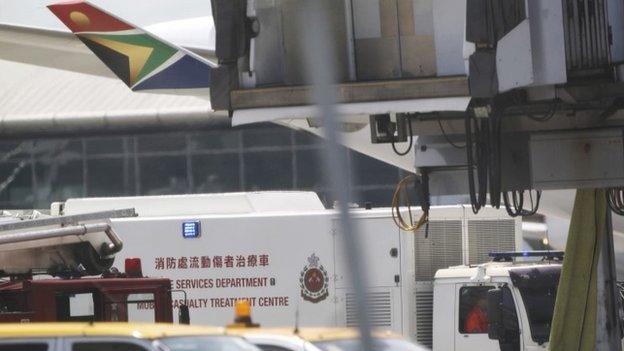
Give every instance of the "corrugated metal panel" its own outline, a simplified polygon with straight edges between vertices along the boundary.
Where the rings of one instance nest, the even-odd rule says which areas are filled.
[[[433,279],[435,272],[439,269],[462,264],[462,221],[458,220],[452,220],[446,221],[442,220],[434,221],[429,221],[428,232],[428,237],[425,239],[425,227],[421,228],[415,235],[415,272],[416,281],[428,281]]]
[[[382,291],[380,292],[372,292],[367,295],[367,305],[370,314],[372,327],[392,327],[392,297],[390,291]],[[346,293],[346,327],[356,327],[358,323],[355,295],[354,293]]]
[[[515,251],[515,222],[512,218],[508,220],[505,219],[501,220],[468,220],[468,228],[469,264],[477,264],[489,261],[488,255],[490,252],[511,251]]]
[[[564,20],[564,28],[566,48],[567,67],[569,71],[591,71],[602,70],[609,67],[610,61],[610,54],[609,31],[607,3],[605,0],[563,0]]]
[[[433,339],[433,285],[424,283],[426,284],[418,284],[416,291],[416,323],[415,340],[419,343],[432,349]]]

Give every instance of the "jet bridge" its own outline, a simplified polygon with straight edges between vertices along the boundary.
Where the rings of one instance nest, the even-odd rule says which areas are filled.
[[[358,151],[371,154],[380,145],[400,144],[414,149],[398,152],[414,159],[414,171],[428,174],[430,195],[489,193],[535,189],[561,189],[585,187],[612,187],[624,184],[623,120],[621,110],[624,106],[624,4],[621,0],[583,1],[409,0],[323,1],[327,28],[332,40],[326,46],[334,53],[332,61],[321,63],[335,70],[337,109],[345,137],[370,129],[368,141],[359,139]],[[213,71],[211,90],[213,108],[231,111],[235,125],[269,120],[318,133],[322,126],[313,118],[316,113],[306,75],[309,69],[303,59],[307,28],[301,28],[305,0],[212,0],[216,32],[216,55],[220,66]],[[484,195],[477,195],[478,207],[484,205]],[[386,161],[400,165],[400,155]],[[493,195],[494,205],[498,205],[498,195]],[[476,148],[465,148],[466,142]]]
[[[597,189],[595,199],[587,192],[579,192],[579,199],[592,199],[593,206],[577,203],[575,224],[583,224],[582,218],[596,218],[597,223],[607,222],[606,229],[594,228],[596,236],[604,237],[600,262],[575,263],[583,265],[598,265],[600,306],[596,324],[597,344],[619,350],[618,304],[615,297],[611,217],[599,211],[607,200],[614,213],[624,214],[624,4],[621,0],[581,0],[543,1],[521,0],[413,0],[321,1],[321,29],[301,26],[310,15],[304,1],[212,0],[217,35],[216,54],[220,64],[211,82],[212,107],[231,111],[234,124],[272,121],[315,132],[322,127],[313,104],[328,101],[314,101],[314,87],[308,85],[309,64],[330,67],[334,73],[336,113],[344,135],[370,128],[370,137],[358,151],[372,150],[378,144],[391,146],[397,157],[414,157],[414,169],[420,176],[415,184],[425,211],[431,197],[438,195],[468,195],[475,213],[487,205],[504,206],[512,217],[536,214],[543,190],[556,189],[608,188],[607,195]],[[324,54],[306,50],[308,33],[327,31],[325,50],[334,54],[319,64]],[[575,227],[570,232],[579,232],[583,228]]]
[[[328,44],[335,54],[332,62],[322,63],[334,67],[339,85],[338,103],[348,103],[455,97],[488,98],[519,88],[532,90],[529,100],[546,98],[556,85],[601,78],[618,81],[624,56],[622,2],[617,0],[592,1],[462,0],[418,1],[410,0],[325,1],[328,24],[333,41]],[[307,68],[302,58],[303,32],[310,29],[300,27],[300,17],[305,9],[305,1],[243,0],[212,0],[217,37],[215,52],[221,66],[212,79],[212,102],[214,108],[235,111],[243,109],[310,105],[310,92],[305,83]],[[439,106],[435,111],[444,111],[443,106]]]

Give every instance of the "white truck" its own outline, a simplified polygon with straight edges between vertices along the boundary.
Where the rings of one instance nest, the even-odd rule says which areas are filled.
[[[136,257],[141,258],[145,275],[166,277],[173,280],[173,290],[185,290],[193,324],[225,325],[233,320],[233,304],[238,299],[250,299],[254,310],[254,320],[265,326],[296,325],[298,317],[301,326],[355,326],[354,296],[349,281],[336,210],[326,210],[315,193],[300,192],[271,192],[141,197],[72,199],[51,205],[52,215],[85,213],[123,208],[134,208],[139,217],[112,219],[112,226],[124,242],[124,250],[117,255],[120,260]],[[463,334],[457,327],[460,302],[456,295],[460,285],[487,285],[488,281],[475,280],[477,268],[438,270],[458,265],[473,265],[489,261],[489,252],[514,251],[522,245],[521,220],[509,218],[504,210],[485,209],[475,216],[468,206],[446,206],[431,208],[429,225],[414,233],[400,231],[393,222],[390,209],[352,209],[352,215],[365,252],[367,277],[370,285],[368,295],[374,326],[391,330],[439,350],[474,350],[476,345],[497,345],[485,336]],[[185,301],[180,293],[173,307]],[[457,276],[455,280],[449,278],[454,272]]]
[[[548,349],[549,334],[563,256],[562,252],[534,252],[540,261],[514,261],[512,252],[495,255],[494,261],[474,266],[458,266],[440,270],[436,273],[434,286],[433,343],[434,350],[448,350],[513,351],[517,350],[534,351]],[[468,320],[473,309],[477,308],[479,301],[484,301],[489,322],[485,330],[472,329]]]

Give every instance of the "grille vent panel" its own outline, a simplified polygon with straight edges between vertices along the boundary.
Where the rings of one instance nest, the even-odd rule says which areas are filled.
[[[425,238],[425,226],[415,233],[415,271],[416,281],[428,281],[433,280],[435,273],[438,269],[445,268],[462,264],[462,221],[458,220],[442,221],[443,220],[434,221],[429,222],[429,233],[428,238]]]
[[[563,0],[563,14],[567,68],[572,73],[581,71],[600,70],[608,69],[610,62],[610,44],[608,23],[607,0]]]
[[[381,292],[372,292],[367,295],[367,304],[371,318],[371,327],[385,327],[387,328],[392,327],[392,296],[390,291],[385,291]],[[346,293],[346,327],[357,327],[358,323],[355,293]]]
[[[416,296],[416,327],[415,338],[417,342],[430,348],[432,348],[433,332],[433,290],[431,286],[429,289],[417,289]]]
[[[512,219],[508,220],[468,220],[469,260],[469,264],[478,264],[486,262],[490,260],[488,255],[490,252],[515,251],[515,221]]]

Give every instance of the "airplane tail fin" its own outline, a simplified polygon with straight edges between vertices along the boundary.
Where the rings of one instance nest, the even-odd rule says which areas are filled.
[[[70,1],[47,6],[108,68],[132,90],[209,88],[210,84],[211,69],[216,65],[186,50],[157,37],[125,21],[86,1]]]

